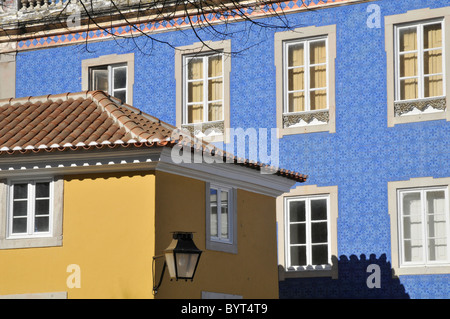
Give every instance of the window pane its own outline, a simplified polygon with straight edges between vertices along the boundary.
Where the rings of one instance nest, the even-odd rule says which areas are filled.
[[[222,56],[220,55],[216,55],[208,58],[208,77],[212,77],[221,76],[222,74]]]
[[[428,257],[430,261],[446,261],[447,259],[447,239],[445,238],[437,238],[435,239],[429,239],[428,244]]]
[[[314,200],[311,200],[311,220],[327,220],[327,200],[325,199],[318,199]]]
[[[218,236],[218,226],[217,205],[217,190],[212,188],[210,190],[210,206],[211,210],[210,223],[210,234],[213,238]]]
[[[433,48],[442,47],[442,28],[441,23],[437,24],[429,25],[424,26],[424,48],[426,49]]]
[[[13,204],[13,216],[26,216],[27,214],[27,201],[14,201]]]
[[[196,81],[194,82],[189,82],[188,85],[188,102],[202,102],[203,100],[203,81]]]
[[[416,76],[418,75],[417,58],[417,54],[415,53],[407,53],[409,54],[404,54],[400,55],[400,77],[407,77]]]
[[[445,198],[445,191],[426,191],[427,205],[427,228],[429,240],[428,243],[429,260],[434,261],[443,260],[447,260],[447,218]]]
[[[34,231],[37,232],[48,232],[49,230],[49,217],[35,217],[35,227]]]
[[[106,92],[110,91],[108,89],[108,71],[107,66],[104,67],[92,69],[91,74],[92,78],[91,79],[91,90],[101,90]]]
[[[313,245],[312,248],[312,264],[315,265],[319,265],[328,264],[329,260],[328,259],[328,246],[326,245]]]
[[[16,199],[26,199],[27,197],[28,184],[14,184],[13,187],[13,198]]]
[[[306,242],[306,225],[303,223],[299,224],[291,224],[290,227],[290,244],[305,244]]]
[[[409,79],[401,80],[400,83],[400,96],[401,100],[414,99],[418,98],[418,82],[417,78],[412,78],[414,79]]]
[[[292,246],[290,250],[291,267],[292,266],[304,266],[307,264],[306,259],[306,247],[304,246]]]
[[[320,66],[315,66],[310,68],[310,88],[323,88],[327,86],[326,75],[326,68],[325,64]]]
[[[290,201],[289,204],[289,221],[292,222],[298,222],[305,221],[305,201]]]
[[[12,233],[26,233],[27,229],[27,218],[22,218],[22,217],[20,218],[14,218],[13,221],[12,229]]]
[[[216,121],[223,120],[222,108],[222,104],[220,103],[210,103],[208,107],[209,107],[208,112],[208,121]]]
[[[40,183],[36,183],[36,197],[38,198],[45,197],[49,197],[50,182],[40,182]]]
[[[114,67],[113,70],[114,86],[113,90],[121,89],[126,88],[126,84],[127,68],[125,67]]]
[[[429,77],[425,77],[424,83],[425,89],[424,96],[427,97],[442,96],[443,94],[443,80],[442,76],[431,76]]]
[[[123,91],[115,91],[113,94],[113,96],[119,99],[124,103],[126,103],[126,90],[121,90]]]
[[[303,92],[296,92],[294,93],[289,93],[288,97],[289,101],[289,112],[300,112],[305,111],[305,97]]]
[[[218,78],[216,79],[208,80],[208,101],[222,100],[222,78]]]
[[[196,123],[203,122],[203,105],[201,104],[196,104],[192,105],[189,105],[188,108],[188,123]]]
[[[423,261],[423,248],[422,241],[413,240],[413,241],[409,240],[405,240],[404,243],[404,254],[405,262],[419,262]]]
[[[202,79],[203,77],[203,58],[192,58],[188,60],[188,78],[189,80],[194,79]]]
[[[399,33],[400,33],[400,52],[417,50],[417,27],[413,26],[413,27],[406,28],[402,28]]]
[[[288,90],[291,91],[304,90],[304,70],[303,66],[298,68],[290,69],[288,71]]]
[[[315,91],[311,91],[310,94],[310,110],[314,110],[325,109],[327,108],[327,97],[326,90],[317,90]]]
[[[228,192],[222,190],[221,195],[221,238],[225,238],[226,240],[229,236],[228,227],[228,212],[229,214],[228,205]]]
[[[292,44],[288,46],[288,65],[289,67],[296,66],[300,66],[304,65],[304,45],[303,43],[300,43],[296,44]]]
[[[41,199],[35,201],[35,215],[48,215],[49,213],[49,199]]]
[[[424,74],[433,74],[442,73],[442,50],[431,50],[433,51],[428,51],[424,53]]]
[[[325,63],[326,61],[326,49],[325,40],[321,41],[315,41],[310,43],[310,64],[314,64]]]
[[[312,243],[327,243],[328,238],[327,235],[327,222],[315,222],[311,224],[311,237]]]

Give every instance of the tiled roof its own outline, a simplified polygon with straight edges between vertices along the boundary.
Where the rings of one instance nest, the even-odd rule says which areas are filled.
[[[172,147],[180,142],[188,143],[177,133],[177,128],[149,115],[106,94],[102,91],[86,91],[84,92],[0,100],[0,155],[33,152],[48,152],[80,149],[125,147],[132,146],[146,147],[165,146]],[[195,150],[206,150],[219,155],[234,163],[256,169],[275,170],[273,173],[301,182],[305,181],[307,176],[294,172],[271,167],[260,163],[239,159],[208,143],[200,142],[190,146]]]

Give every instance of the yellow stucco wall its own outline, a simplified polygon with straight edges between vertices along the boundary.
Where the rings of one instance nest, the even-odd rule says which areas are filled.
[[[240,295],[246,298],[278,298],[278,285],[275,198],[241,190],[237,191],[237,234],[238,250],[237,254],[206,250],[205,221],[205,182],[162,172],[156,172],[156,254],[160,254],[171,243],[171,231],[194,231],[194,241],[199,249],[204,250],[193,282],[177,281],[170,281],[167,271],[156,298],[201,298],[202,290],[212,292]],[[161,275],[158,268],[157,276]],[[163,265],[161,260],[158,265]]]
[[[131,175],[123,173],[65,177],[64,186],[63,247],[14,249],[0,250],[0,295],[31,293],[41,293],[66,291],[69,298],[152,298],[152,290],[151,264],[154,251],[155,174],[149,172]],[[78,264],[81,272],[81,288],[68,288],[66,284],[67,279],[72,273],[67,271],[67,265]]]

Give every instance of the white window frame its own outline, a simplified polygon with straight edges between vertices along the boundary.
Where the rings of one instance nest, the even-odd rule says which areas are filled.
[[[128,99],[128,68],[127,63],[118,63],[116,64],[103,65],[93,66],[89,67],[89,84],[90,90],[94,90],[92,86],[93,86],[93,72],[95,72],[95,68],[96,69],[107,66],[108,76],[108,91],[107,93],[112,96],[114,96],[114,93],[117,92],[122,91],[120,92],[125,92],[125,103]],[[114,70],[119,69],[124,68],[125,69],[126,79],[125,87],[123,88],[116,89],[114,86],[115,81],[114,80]]]
[[[329,110],[329,97],[328,99],[329,91],[329,63],[328,36],[319,36],[310,38],[287,41],[283,41],[283,113],[288,114],[303,113]],[[304,67],[304,90],[297,90],[289,91],[288,86],[288,74],[290,69],[298,68],[299,67]],[[326,87],[310,89],[310,68],[316,66],[321,66],[326,65]],[[288,48],[290,45],[294,45],[303,43],[304,51],[304,64],[303,66],[288,67],[289,56],[289,52]],[[314,42],[320,42],[325,41],[326,60],[324,63],[314,64],[310,64],[310,45]],[[289,112],[289,94],[294,92],[304,92],[305,100],[305,111],[297,112]],[[310,110],[310,92],[326,89],[326,108],[318,110]]]
[[[285,227],[285,255],[286,259],[285,262],[286,268],[295,270],[297,271],[315,269],[330,270],[332,265],[331,238],[330,203],[330,195],[313,195],[311,196],[307,196],[285,197],[284,201],[285,215],[284,219],[286,224]],[[327,245],[328,253],[327,264],[313,265],[312,262],[312,252],[311,231],[311,225],[315,222],[323,222],[323,220],[319,221],[311,221],[311,200],[317,200],[319,199],[326,199],[327,205]],[[289,203],[293,201],[305,201],[305,209],[306,239],[306,243],[302,246],[306,246],[307,265],[304,266],[300,265],[291,265],[291,254],[290,249],[292,245],[290,242],[290,227],[291,223],[290,220]],[[298,243],[294,246],[300,246]]]
[[[446,54],[445,41],[445,26],[443,18],[439,19],[433,19],[425,21],[403,24],[394,26],[395,38],[395,102],[412,101],[424,99],[430,99],[444,97],[446,96],[446,89],[445,58]],[[417,53],[418,59],[417,58],[418,76],[400,77],[400,30],[415,27],[417,31],[417,50],[401,52],[402,54]],[[424,49],[423,38],[423,30],[426,25],[432,25],[437,23],[441,24],[443,46],[439,48]],[[430,74],[425,76],[424,71],[424,54],[428,51],[438,50],[442,50],[442,73]],[[424,96],[424,87],[425,77],[435,76],[437,75],[441,75],[443,79],[443,94],[439,96],[427,97]],[[400,91],[400,86],[401,80],[407,79],[411,79],[416,77],[418,80],[418,98],[401,100]]]
[[[53,220],[54,184],[53,179],[44,179],[10,180],[8,183],[8,188],[7,229],[7,239],[33,238],[46,237],[52,236],[53,232]],[[27,192],[29,197],[27,199],[27,233],[12,233],[13,215],[13,193],[12,189],[15,184],[27,184]],[[36,196],[35,187],[38,182],[49,182],[49,230],[46,232],[34,232],[35,210],[35,202]]]
[[[229,244],[232,244],[233,234],[234,230],[233,229],[233,224],[232,222],[233,216],[232,212],[234,211],[233,196],[233,192],[231,187],[224,186],[215,184],[210,184],[210,190],[213,189],[217,190],[217,199],[216,203],[217,213],[217,232],[218,230],[217,236],[210,235],[210,240],[212,241]],[[228,234],[228,238],[221,238],[222,221],[221,214],[222,214],[221,210],[217,206],[220,201],[221,203],[221,192],[227,192],[227,196],[228,200],[227,201],[228,216],[227,220]],[[214,205],[211,201],[210,203],[210,209]],[[209,213],[211,216],[211,209]]]
[[[400,267],[422,267],[438,265],[450,265],[450,218],[449,207],[448,186],[441,187],[437,186],[433,187],[425,187],[417,188],[397,189],[398,217],[399,250],[400,260]],[[447,260],[443,261],[429,261],[428,252],[428,242],[429,238],[428,234],[426,217],[427,213],[426,208],[426,192],[437,190],[445,191],[445,206],[447,245]],[[403,224],[403,207],[402,194],[406,194],[408,193],[420,193],[421,202],[422,232],[422,250],[423,262],[406,262],[405,260]]]
[[[237,254],[238,251],[237,242],[237,189],[227,185],[214,183],[206,182],[205,194],[206,210],[205,224],[206,228],[206,249],[232,253]],[[210,190],[215,189],[219,191],[228,191],[228,237],[226,239],[211,235],[211,213]],[[220,232],[220,215],[218,209],[218,235]]]
[[[221,122],[224,121],[225,115],[225,107],[224,103],[225,91],[224,72],[225,74],[224,63],[224,56],[223,52],[215,52],[211,53],[188,55],[183,55],[183,120],[183,124],[195,124],[199,125],[205,123]],[[190,59],[202,59],[203,67],[203,73],[202,77],[203,87],[203,121],[195,123],[188,123],[188,109],[189,105],[194,105],[201,104],[198,102],[188,102],[188,83],[193,82],[197,82],[201,79],[188,80],[188,64]],[[208,98],[209,93],[208,88],[208,80],[219,79],[220,77],[222,80],[222,99],[209,101]],[[222,71],[222,75],[214,77],[208,77],[208,70],[209,66],[208,59],[215,56],[221,56]],[[209,103],[220,102],[222,106],[222,119],[214,121],[208,121]]]
[[[126,78],[127,81],[126,86],[126,101],[121,101],[128,104],[133,105],[133,98],[134,72],[134,53],[128,53],[126,54],[114,54],[101,56],[96,58],[88,59],[83,60],[81,64],[81,75],[82,73],[81,86],[83,91],[88,91],[91,85],[90,69],[93,68],[108,65],[117,65],[122,64],[126,65],[127,69]]]

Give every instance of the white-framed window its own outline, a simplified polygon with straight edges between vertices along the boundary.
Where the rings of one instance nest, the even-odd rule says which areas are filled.
[[[284,113],[308,112],[328,109],[328,78],[327,37],[322,36],[299,40],[283,41],[283,83]]]
[[[212,184],[210,187],[209,195],[210,211],[209,210],[210,218],[210,240],[225,243],[232,243],[233,235],[233,224],[232,220],[233,216],[233,193],[231,188]]]
[[[183,56],[183,82],[184,86],[183,95],[183,124],[189,124],[222,121],[224,120],[224,76],[223,53],[217,52],[213,52],[215,53],[188,55]]]
[[[395,26],[395,64],[396,84],[395,97],[396,101],[414,100],[437,97],[441,97],[445,95],[445,73],[444,60],[445,52],[443,19],[432,20],[400,25]]]
[[[206,249],[232,253],[237,253],[237,206],[236,202],[237,196],[237,189],[226,185],[206,182]]]
[[[400,267],[416,266],[430,266],[450,263],[450,248],[449,235],[450,231],[448,186],[443,187],[443,186],[430,187],[405,189],[399,189],[397,192],[398,212],[398,223]]]
[[[89,68],[89,90],[101,90],[106,92],[110,95],[120,99],[121,101],[126,102],[127,100],[127,89],[128,85],[127,80],[127,63],[120,63],[118,64],[95,66]]]
[[[8,223],[7,238],[21,238],[44,237],[52,236],[53,230],[53,180],[49,179],[37,179],[35,180],[15,180],[8,183],[9,192],[8,193],[8,200],[7,219]]]
[[[285,229],[286,243],[285,248],[286,264],[286,268],[293,268],[296,270],[315,268],[326,269],[331,267],[330,216],[330,200],[329,195],[285,197],[285,219],[286,225]]]

